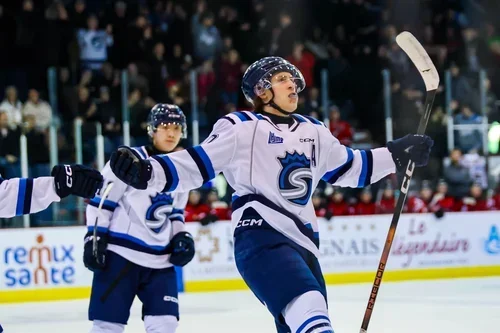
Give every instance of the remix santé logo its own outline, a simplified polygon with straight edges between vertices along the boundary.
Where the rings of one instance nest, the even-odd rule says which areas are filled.
[[[45,243],[44,236],[41,234],[36,237],[33,246],[17,246],[5,248],[3,255],[5,270],[4,274],[5,280],[5,285],[9,287],[21,286],[60,285],[71,284],[74,282],[75,270],[74,245],[54,245]]]

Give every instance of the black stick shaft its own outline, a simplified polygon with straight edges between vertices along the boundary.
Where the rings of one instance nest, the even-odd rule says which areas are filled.
[[[415,166],[413,161],[410,160],[405,173],[401,187],[401,192],[398,199],[393,216],[381,257],[373,284],[361,327],[360,333],[365,333],[367,330],[378,293],[386,266],[400,216],[403,210],[405,201],[407,196],[407,192],[411,181]],[[426,97],[424,113],[421,117],[417,133],[422,136],[425,132],[432,108],[437,89],[428,91]]]

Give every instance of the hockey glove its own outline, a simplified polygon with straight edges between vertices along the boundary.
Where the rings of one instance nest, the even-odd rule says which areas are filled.
[[[106,266],[106,260],[107,244],[108,236],[106,233],[102,233],[98,232],[96,238],[97,236],[97,248],[94,254],[93,241],[93,232],[89,232],[85,235],[84,242],[84,251],[83,260],[85,267],[94,272],[98,270],[103,270]]]
[[[143,160],[139,154],[131,148],[124,146],[120,146],[117,151],[113,152],[110,158],[110,165],[111,169],[116,176],[125,183],[137,189],[143,190],[147,188],[147,182],[151,179],[152,171],[152,167],[150,162],[146,160]]]
[[[51,175],[54,179],[55,191],[60,198],[64,198],[71,194],[85,198],[93,198],[98,190],[103,186],[103,177],[100,172],[86,166],[77,164],[72,165],[58,165],[54,166],[51,172]]]
[[[415,166],[419,167],[427,165],[432,147],[434,142],[431,138],[425,135],[408,134],[406,136],[387,143],[387,147],[391,154],[396,166],[397,171],[404,171],[406,168],[410,159],[415,163]]]
[[[184,266],[192,260],[195,254],[195,247],[194,240],[191,234],[187,232],[179,232],[171,239],[170,243],[167,248],[167,253],[171,253],[170,261],[173,265],[178,266]]]

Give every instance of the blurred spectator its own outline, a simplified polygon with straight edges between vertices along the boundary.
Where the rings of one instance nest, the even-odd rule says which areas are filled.
[[[441,209],[445,212],[449,212],[453,211],[455,204],[455,199],[449,195],[448,190],[448,185],[444,180],[440,180],[437,186],[436,192],[433,197],[429,205],[436,211]]]
[[[192,60],[190,55],[184,55],[181,44],[174,44],[172,51],[172,55],[168,58],[167,65],[167,70],[169,74],[171,80],[178,81],[182,80],[186,72],[188,71],[192,64]]]
[[[418,196],[413,195],[408,198],[407,203],[405,208],[405,212],[412,213],[425,213],[429,212],[429,206],[428,206],[431,201],[433,194],[433,189],[428,181],[423,181]]]
[[[359,195],[359,199],[358,201],[354,206],[354,210],[353,214],[356,215],[371,215],[376,214],[376,205],[373,201],[373,197],[370,186],[362,189]]]
[[[314,87],[314,72],[313,74],[315,63],[315,59],[313,54],[309,52],[304,50],[304,44],[300,42],[296,42],[293,47],[293,51],[291,55],[287,56],[287,60],[294,65],[300,70],[303,75],[307,87]]]
[[[17,90],[14,86],[8,86],[5,91],[5,98],[0,105],[0,112],[6,113],[8,121],[8,124],[12,129],[21,124],[22,116],[21,110],[22,108],[22,102],[18,99]]]
[[[347,202],[344,198],[344,195],[341,189],[336,189],[331,196],[331,201],[328,205],[326,209],[334,215],[332,216],[342,216],[349,215],[352,213],[351,208]]]
[[[225,104],[231,103],[238,106],[238,100],[240,89],[240,84],[242,73],[242,64],[239,58],[239,53],[234,49],[230,49],[226,57],[225,56],[222,60],[220,68],[219,75],[222,90],[221,95],[222,102]]]
[[[480,130],[476,128],[470,129],[458,129],[456,137],[456,144],[458,148],[465,152],[478,151],[482,149],[482,136]],[[461,113],[455,116],[454,123],[457,125],[478,125],[482,123],[482,117],[474,113],[468,105],[464,105],[461,109]]]
[[[191,190],[189,193],[189,197],[188,202],[185,209],[185,222],[193,222],[200,221],[210,213],[210,207],[206,204],[201,201],[202,197],[200,191],[196,190]]]
[[[329,122],[329,127],[332,134],[334,136],[339,140],[341,144],[348,146],[352,146],[354,131],[351,126],[348,122],[340,119],[340,110],[335,106],[330,107]]]
[[[222,49],[222,40],[220,36],[218,28],[214,24],[214,16],[212,12],[206,11],[201,12],[199,10],[192,18],[193,47],[196,60],[200,62],[214,59]]]
[[[396,200],[394,195],[394,191],[389,181],[386,185],[382,190],[382,195],[380,199],[376,204],[376,212],[379,214],[392,214],[394,211],[396,203]]]
[[[39,92],[35,89],[29,89],[28,100],[27,100],[22,111],[23,116],[33,115],[35,118],[35,129],[43,131],[49,128],[52,117],[52,109],[48,103],[40,99]]]
[[[460,212],[469,211],[481,211],[492,210],[494,207],[494,200],[487,200],[480,184],[474,183],[470,186],[469,195],[465,196],[462,200],[457,201],[457,204],[454,211],[462,211]]]
[[[483,189],[488,189],[488,178],[486,168],[486,159],[484,156],[480,156],[477,151],[473,151],[463,155],[460,163],[469,170],[471,180],[475,183],[480,184]]]
[[[204,104],[207,102],[207,98],[209,94],[211,89],[215,83],[216,78],[213,67],[213,62],[210,60],[208,60],[203,62],[198,74],[198,91],[199,103]]]
[[[212,216],[212,221],[219,220],[231,220],[231,210],[226,202],[220,200],[217,190],[213,189],[207,194],[207,205],[209,205],[211,209],[209,214]]]
[[[152,56],[150,62],[150,74],[149,79],[150,85],[151,97],[156,100],[161,101],[165,99],[166,93],[166,84],[169,74],[167,69],[167,65],[165,57],[165,47],[162,42],[157,42],[154,46]]]
[[[7,178],[18,177],[20,176],[20,171],[18,167],[18,164],[20,152],[20,137],[21,133],[18,127],[13,128],[9,127],[7,113],[0,111],[0,174]]]
[[[315,190],[312,196],[312,203],[315,211],[315,215],[318,217],[325,217],[329,211],[328,207],[326,206],[325,201],[320,190]]]
[[[454,149],[450,154],[450,164],[444,168],[444,177],[446,182],[448,183],[450,195],[456,198],[461,198],[468,194],[470,185],[472,181],[470,177],[470,173],[468,169],[461,164],[462,152],[458,149]]]
[[[76,0],[73,5],[73,7],[69,10],[71,20],[75,28],[80,29],[85,29],[87,25],[88,12],[86,6],[85,0]]]
[[[121,132],[121,114],[114,103],[110,100],[110,92],[108,87],[102,86],[100,89],[100,97],[97,103],[97,115],[102,126],[102,132],[105,138],[106,143],[105,146],[105,152],[110,153],[120,144],[122,139]]]
[[[28,161],[31,168],[36,170],[34,173],[35,177],[48,175],[50,173],[49,166],[49,153],[48,136],[44,133],[36,130],[36,119],[34,115],[26,115],[23,120],[24,125],[23,132],[26,136],[27,140]]]
[[[87,20],[87,29],[78,29],[77,36],[78,42],[80,49],[80,59],[82,68],[94,70],[99,70],[104,62],[108,60],[108,55],[107,48],[113,44],[112,28],[109,24],[106,30],[98,29],[99,23],[97,16],[93,15],[90,15]]]

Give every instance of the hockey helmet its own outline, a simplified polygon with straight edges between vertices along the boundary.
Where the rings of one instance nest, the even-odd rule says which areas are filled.
[[[182,110],[177,105],[171,104],[165,104],[161,103],[154,106],[149,113],[147,123],[147,128],[148,134],[151,138],[159,125],[175,124],[180,125],[182,129],[182,138],[187,138],[187,123],[186,118]]]
[[[258,95],[262,94],[266,89],[270,89],[272,85],[270,80],[273,75],[279,72],[287,72],[291,74],[295,81],[297,88],[297,93],[301,92],[306,87],[306,83],[302,74],[295,66],[283,58],[273,56],[263,58],[255,62],[248,67],[243,76],[242,83],[242,90],[245,97],[249,102],[253,104],[253,99]]]

